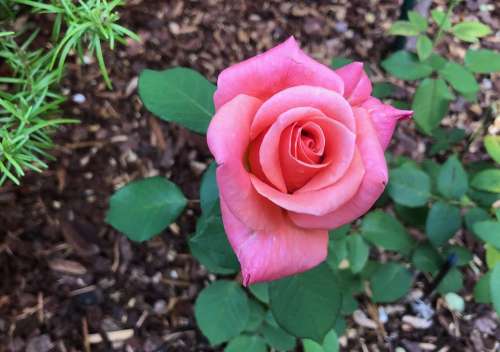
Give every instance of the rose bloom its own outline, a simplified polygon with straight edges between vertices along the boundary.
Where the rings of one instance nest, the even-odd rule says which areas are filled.
[[[207,137],[209,147],[218,165],[216,173],[219,188],[222,218],[229,241],[240,262],[244,285],[276,279],[304,271],[316,266],[327,257],[328,231],[355,220],[369,210],[384,190],[388,180],[388,171],[383,152],[389,143],[397,121],[411,116],[412,112],[395,109],[371,96],[372,85],[360,62],[354,62],[335,71],[305,55],[292,36],[285,42],[261,54],[226,69],[219,75],[214,99],[216,112],[209,126]]]

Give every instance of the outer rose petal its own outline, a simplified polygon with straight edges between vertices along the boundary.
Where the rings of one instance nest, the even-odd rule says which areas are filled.
[[[324,230],[310,230],[297,227],[287,218],[282,214],[278,217],[271,218],[279,225],[274,230],[268,231],[253,230],[242,223],[231,211],[225,201],[221,197],[221,209],[224,227],[231,245],[237,256],[242,268],[243,283],[245,286],[258,282],[273,280],[305,271],[321,263],[327,257],[328,232]],[[261,217],[268,217],[272,215],[262,211]]]
[[[365,170],[360,156],[357,151],[350,166],[342,178],[337,182],[327,187],[317,190],[305,192],[296,192],[292,194],[283,193],[263,182],[254,175],[250,175],[251,181],[258,193],[265,197],[275,204],[287,210],[304,214],[309,214],[318,216],[327,214],[332,211],[340,207],[354,196],[358,190],[365,174]]]
[[[388,172],[383,150],[376,136],[376,132],[374,128],[367,112],[361,108],[354,109],[358,131],[358,146],[363,162],[364,166],[367,171],[359,189],[354,197],[342,206],[331,213],[321,216],[313,216],[305,214],[289,212],[289,215],[293,222],[299,226],[306,228],[325,229],[331,229],[336,228],[352,221],[361,216],[369,210],[382,193],[388,181]]]
[[[249,127],[255,112],[261,104],[260,100],[249,96],[240,95],[226,104],[216,113],[211,122],[207,134],[207,140],[210,150],[215,157],[218,165],[216,172],[217,180],[221,196],[225,198],[230,209],[239,220],[255,229],[271,229],[277,226],[271,216],[280,216],[281,210],[256,192],[250,181],[250,176],[243,163],[246,151],[250,141],[249,136]],[[268,218],[261,217],[263,212],[269,214]]]
[[[369,98],[372,91],[372,85],[369,78],[363,69],[363,63],[359,62],[353,62],[353,63],[346,65],[335,71],[342,79],[344,83],[344,97],[353,105],[359,105]]]
[[[399,110],[387,104],[382,103],[381,101],[375,98],[371,97],[362,104],[361,106],[368,111],[383,149],[385,150],[389,144],[391,139],[397,122],[402,119],[406,119],[412,117],[413,111],[409,110]]]
[[[251,139],[255,138],[275,122],[277,117],[283,113],[293,108],[302,107],[307,107],[319,109],[327,116],[341,123],[354,133],[356,128],[351,106],[341,95],[335,92],[321,87],[307,86],[295,86],[281,91],[277,93],[263,103],[257,112],[252,122],[250,134]]]
[[[343,94],[343,82],[335,72],[326,66],[317,62],[305,54],[299,47],[294,38],[290,37],[287,41],[261,54],[234,65],[222,71],[218,78],[216,91],[214,97],[214,102],[217,109],[236,96],[242,94],[253,96],[263,100],[286,88],[299,85],[320,86],[339,93]]]

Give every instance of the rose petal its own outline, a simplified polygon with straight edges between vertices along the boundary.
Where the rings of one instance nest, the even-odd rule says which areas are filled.
[[[353,63],[346,65],[335,71],[342,79],[344,83],[344,97],[353,105],[359,105],[369,98],[372,91],[372,85],[370,80],[363,68],[363,63],[359,62],[353,62]]]
[[[293,108],[281,114],[265,134],[261,145],[259,154],[261,167],[269,182],[282,192],[287,192],[285,180],[281,167],[279,148],[282,133],[290,125],[297,121],[310,119],[316,117],[321,117],[326,118],[324,114],[318,109],[306,107],[299,107],[297,108]]]
[[[289,87],[301,85],[320,86],[339,93],[343,94],[343,83],[340,77],[332,70],[326,66],[317,62],[305,54],[299,47],[294,38],[290,37],[287,41],[261,54],[234,65],[222,71],[218,78],[216,91],[214,95],[214,101],[216,110],[239,94],[249,95],[265,100],[277,92]]]
[[[231,211],[239,220],[255,229],[271,229],[276,226],[271,217],[265,218],[261,217],[262,211],[278,217],[281,212],[279,208],[257,193],[251,183],[249,174],[244,165],[244,158],[249,142],[249,127],[256,110],[261,104],[260,100],[248,96],[240,95],[229,102],[217,111],[209,126],[207,134],[207,141],[210,150],[215,157],[218,165],[216,172],[217,181],[221,196],[225,198]],[[264,219],[270,219],[267,223]]]
[[[413,111],[409,110],[399,110],[387,104],[382,103],[381,101],[375,98],[371,97],[362,104],[362,107],[368,111],[381,144],[384,150],[386,149],[390,142],[397,122],[402,119],[406,119],[412,117]]]
[[[365,172],[359,153],[355,153],[353,160],[349,168],[343,177],[336,183],[320,190],[299,193],[287,194],[279,191],[265,183],[253,175],[250,175],[251,181],[258,193],[265,197],[280,207],[290,211],[295,212],[319,216],[333,211],[341,206],[356,194],[364,176]]]
[[[325,260],[327,254],[328,232],[324,230],[312,230],[296,227],[291,221],[281,214],[278,218],[265,212],[260,213],[262,217],[271,217],[271,220],[279,224],[274,230],[253,230],[241,222],[231,211],[223,198],[221,198],[221,209],[224,227],[231,245],[237,256],[241,266],[244,286],[254,283],[273,280],[308,270]]]
[[[293,108],[300,107],[307,107],[319,109],[327,116],[342,123],[351,131],[355,133],[355,122],[351,107],[347,101],[339,94],[335,92],[321,87],[305,86],[296,86],[281,91],[274,95],[263,103],[261,107],[256,114],[251,126],[251,130],[250,134],[252,139],[256,138],[258,135],[274,123],[277,117],[283,113]]]
[[[334,211],[328,214],[321,216],[313,216],[305,214],[290,212],[289,215],[293,222],[299,226],[306,228],[327,229],[331,229],[339,227],[356,219],[366,213],[373,205],[383,192],[388,180],[388,172],[383,150],[379,142],[374,128],[367,112],[363,109],[354,109],[358,130],[358,148],[362,158],[364,166],[367,171],[359,189],[354,197],[345,204]]]

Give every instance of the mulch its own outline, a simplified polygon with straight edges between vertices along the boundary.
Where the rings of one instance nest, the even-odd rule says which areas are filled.
[[[193,201],[180,219],[161,235],[144,244],[131,243],[104,222],[109,197],[116,189],[132,180],[160,174],[180,185],[187,198],[196,200],[201,175],[211,159],[204,137],[156,119],[144,109],[137,95],[137,76],[144,68],[161,69],[180,65],[196,69],[214,82],[222,68],[263,51],[294,34],[306,51],[327,65],[333,56],[350,57],[367,61],[381,80],[382,74],[375,65],[391,49],[392,39],[383,33],[399,15],[400,1],[379,0],[303,1],[175,1],[131,0],[121,11],[122,23],[139,34],[143,40],[105,53],[114,87],[113,91],[106,90],[95,62],[71,64],[61,88],[68,98],[63,115],[80,119],[80,124],[63,128],[56,136],[55,160],[44,174],[28,174],[20,188],[9,184],[0,189],[0,352],[99,351],[215,351],[197,329],[193,314],[193,304],[197,294],[213,277],[190,256],[186,238],[194,231],[199,208]],[[411,352],[424,351],[485,351],[493,345],[499,333],[498,322],[488,307],[470,304],[463,316],[453,315],[438,302],[439,310],[433,329],[422,331],[401,323],[397,315],[386,326],[387,338],[381,339],[380,332],[364,328],[351,321],[343,341],[346,351],[391,351],[400,346]],[[421,157],[423,140],[415,134],[414,127],[410,124],[399,129],[396,152]],[[458,112],[451,118],[467,126],[480,119],[482,107],[496,97],[489,96],[475,109]],[[448,43],[450,55],[460,55],[460,44]],[[459,10],[468,14],[476,3],[467,1]],[[402,88],[403,96],[412,92],[412,88],[395,81]]]

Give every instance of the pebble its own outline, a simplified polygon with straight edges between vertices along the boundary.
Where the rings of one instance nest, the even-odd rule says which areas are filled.
[[[451,311],[462,312],[464,311],[465,305],[464,299],[460,296],[455,293],[451,292],[445,295],[445,300],[448,307]]]
[[[360,310],[356,310],[353,314],[353,320],[359,325],[363,327],[371,329],[375,329],[377,328],[377,324],[372,320],[367,317],[365,313]]]
[[[72,101],[78,104],[82,104],[86,101],[86,97],[82,94],[81,93],[77,93],[72,96]]]
[[[33,338],[31,339],[30,340],[26,348],[26,352],[49,352],[54,346],[49,336],[49,335],[44,334],[46,335],[41,335]]]
[[[402,319],[403,322],[408,324],[417,329],[427,329],[432,326],[433,323],[432,320],[428,320],[420,318],[415,316],[405,315]]]

